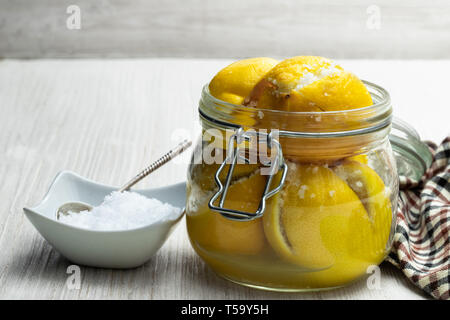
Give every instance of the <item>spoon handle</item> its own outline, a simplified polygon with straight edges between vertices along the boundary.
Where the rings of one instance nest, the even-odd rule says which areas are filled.
[[[137,183],[145,177],[171,160],[183,152],[191,146],[192,142],[186,139],[184,140],[175,147],[165,154],[160,158],[144,169],[132,179],[127,183],[119,189],[119,193],[127,190]]]

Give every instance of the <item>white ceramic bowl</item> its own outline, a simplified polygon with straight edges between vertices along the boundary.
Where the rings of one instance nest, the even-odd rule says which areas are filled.
[[[43,237],[60,253],[75,264],[107,268],[132,268],[140,266],[151,258],[164,243],[183,216],[184,208],[176,219],[165,221],[160,221],[150,225],[134,229],[119,231],[100,231],[83,229],[62,223],[55,219],[55,214],[58,207],[66,202],[79,201],[94,205],[99,205],[107,194],[117,189],[112,187],[96,183],[71,172],[63,171],[56,176],[42,202],[33,208],[23,208],[26,216]],[[146,190],[132,190],[145,196],[155,198],[181,208],[185,207],[186,189],[185,182],[170,186]]]

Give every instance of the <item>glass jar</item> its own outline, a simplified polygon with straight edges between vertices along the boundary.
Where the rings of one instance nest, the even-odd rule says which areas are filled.
[[[395,227],[398,191],[398,177],[395,157],[389,140],[392,118],[392,109],[388,93],[377,85],[365,82],[374,102],[373,106],[353,110],[334,112],[289,112],[238,106],[216,99],[209,93],[208,84],[204,87],[199,107],[200,118],[203,130],[192,157],[188,172],[186,214],[187,229],[192,246],[200,257],[220,276],[244,285],[277,291],[300,291],[340,287],[366,275],[369,267],[379,265],[389,252]]]

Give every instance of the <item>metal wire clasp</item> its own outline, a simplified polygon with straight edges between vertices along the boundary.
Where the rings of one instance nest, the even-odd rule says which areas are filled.
[[[219,188],[217,192],[213,195],[208,204],[210,209],[220,213],[223,216],[231,220],[246,221],[252,220],[261,217],[264,212],[266,204],[266,200],[270,197],[279,192],[283,185],[287,174],[287,166],[284,160],[280,143],[273,137],[273,132],[268,133],[253,131],[245,131],[240,127],[230,138],[228,145],[227,155],[224,162],[219,167],[215,175],[215,179],[216,183]],[[246,150],[245,142],[250,142],[252,138],[257,138],[258,147],[266,143],[268,149],[271,149],[272,157],[265,159],[261,159],[260,162],[263,166],[258,174],[264,169],[268,170],[267,181],[256,212],[247,212],[228,208],[224,208],[224,204],[231,181],[236,163],[240,161],[247,164],[251,163],[248,156],[253,150]],[[280,182],[275,188],[270,189],[273,177],[277,174],[278,170],[282,170]],[[230,164],[224,185],[220,179],[220,175],[227,164]],[[220,197],[217,205],[215,205],[216,200]],[[244,147],[240,146],[244,143]]]

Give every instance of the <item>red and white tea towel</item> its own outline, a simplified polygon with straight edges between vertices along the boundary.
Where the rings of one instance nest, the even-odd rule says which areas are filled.
[[[450,279],[450,136],[448,136],[439,147],[432,143],[428,144],[433,153],[434,157],[432,165],[420,181],[413,181],[404,177],[400,177],[400,192],[397,224],[392,251],[387,260],[396,265],[416,285],[437,299],[450,299],[449,287]]]

